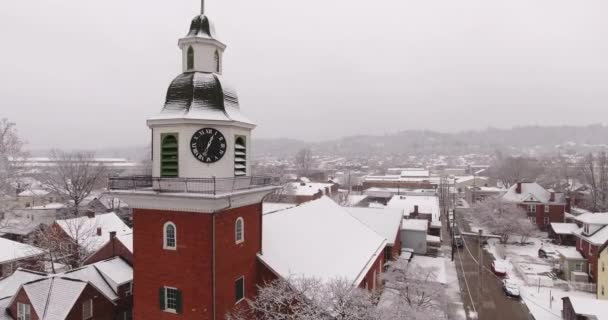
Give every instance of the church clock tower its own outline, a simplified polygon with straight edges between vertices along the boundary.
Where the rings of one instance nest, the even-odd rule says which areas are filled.
[[[259,265],[257,257],[262,247],[262,199],[276,189],[273,178],[252,176],[249,158],[251,147],[251,131],[256,125],[242,114],[236,92],[221,76],[224,51],[227,47],[217,37],[210,20],[203,11],[191,21],[189,33],[177,43],[182,52],[182,72],[169,85],[164,106],[158,114],[148,119],[147,123],[152,132],[152,172],[151,176],[119,177],[110,178],[109,192],[123,199],[133,208],[134,242],[134,319],[221,319],[236,306],[244,304],[245,299],[254,295],[258,281]]]

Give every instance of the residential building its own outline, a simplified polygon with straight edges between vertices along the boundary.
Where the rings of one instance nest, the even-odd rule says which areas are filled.
[[[562,318],[565,320],[608,320],[608,305],[608,301],[572,296],[569,296],[562,298],[563,305],[562,312]]]
[[[119,256],[131,265],[134,263],[133,248],[133,234],[129,233],[118,235],[117,236],[115,231],[111,231],[109,241],[107,242],[84,260],[84,264],[91,264],[114,257]]]
[[[507,192],[507,189],[497,187],[475,186],[470,186],[465,188],[465,198],[468,203],[472,205],[473,204],[486,200],[486,199],[499,198]]]
[[[386,175],[372,175],[366,176],[363,182],[363,190],[374,187],[383,188],[396,188],[401,190],[428,189],[437,189],[440,183],[441,177],[431,175],[430,170],[419,168],[390,168]]]
[[[0,279],[11,275],[13,271],[20,267],[28,268],[34,270],[43,270],[45,266],[41,263],[46,254],[44,250],[30,245],[2,238],[0,238]]]
[[[333,183],[322,183],[312,182],[307,179],[303,179],[302,181],[289,183],[284,187],[284,191],[282,195],[282,201],[285,202],[299,204],[320,198],[324,196],[333,196],[338,194],[338,185]]]
[[[427,220],[415,219],[407,219],[403,220],[401,228],[401,247],[406,248],[413,249],[414,253],[419,254],[427,254],[427,243],[428,225],[429,225]]]
[[[574,233],[576,231],[580,228],[576,223],[551,223],[547,231],[550,238],[554,240],[558,244],[563,245],[574,246],[576,243],[576,237]]]
[[[350,214],[380,235],[384,237],[387,241],[386,247],[384,251],[384,261],[387,262],[394,259],[400,255],[401,249],[401,237],[400,233],[401,227],[401,223],[403,219],[403,209],[384,208],[346,207],[346,209]]]
[[[502,202],[516,204],[526,211],[530,220],[534,222],[542,230],[547,230],[552,222],[563,223],[567,205],[567,200],[564,194],[546,190],[536,182],[518,182],[510,187],[507,191],[501,198]]]
[[[575,218],[578,224],[582,225],[582,227],[572,233],[576,236],[576,248],[588,262],[588,270],[586,270],[592,282],[597,283],[598,261],[598,255],[600,247],[608,240],[608,213],[585,213]]]
[[[440,213],[439,199],[437,195],[433,194],[412,192],[393,196],[387,204],[387,208],[396,208],[404,210],[404,217],[408,218],[425,219],[429,221],[429,223],[433,221],[439,221],[440,217]]]
[[[597,280],[597,295],[598,299],[608,300],[608,241],[602,245],[598,251],[598,260],[597,265],[598,263]]]
[[[588,282],[588,273],[587,275],[588,266],[587,259],[581,255],[581,254],[576,248],[572,247],[567,247],[563,248],[559,248],[556,250],[559,257],[560,269],[565,280],[576,282]]]

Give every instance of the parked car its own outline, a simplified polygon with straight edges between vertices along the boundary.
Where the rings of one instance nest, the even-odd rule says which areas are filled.
[[[511,280],[507,279],[503,279],[503,290],[507,296],[512,297],[519,298],[520,296],[520,292],[519,287],[516,283]]]
[[[560,257],[559,256],[556,251],[552,248],[551,247],[543,246],[538,250],[538,254],[539,258],[550,259],[557,259]]]
[[[455,235],[454,238],[454,243],[456,247],[460,248],[464,246],[464,241],[461,235]]]
[[[504,262],[495,260],[492,263],[491,268],[495,275],[503,277],[507,275],[507,267]]]

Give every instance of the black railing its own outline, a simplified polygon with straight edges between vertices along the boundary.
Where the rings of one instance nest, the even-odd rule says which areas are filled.
[[[274,186],[279,184],[279,179],[272,177],[254,176],[250,176],[227,178],[162,178],[147,176],[131,176],[127,177],[109,177],[108,190],[148,190],[158,192],[189,193],[194,193],[215,195],[270,186]]]

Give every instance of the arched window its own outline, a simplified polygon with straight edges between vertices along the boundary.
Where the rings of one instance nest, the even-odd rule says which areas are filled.
[[[217,74],[218,73],[220,73],[220,59],[218,51],[216,50],[214,56],[214,60]]]
[[[242,217],[238,217],[235,223],[235,241],[237,244],[240,243],[244,242],[244,220]]]
[[[168,134],[161,137],[161,167],[160,165],[161,173],[161,177],[178,177],[178,142],[176,134]]]
[[[163,248],[169,250],[175,250],[176,248],[176,228],[175,224],[171,222],[166,222],[163,228]]]
[[[190,46],[187,51],[187,70],[191,70],[194,69],[194,51],[192,47]]]
[[[235,138],[235,176],[246,176],[247,172],[247,151],[245,137],[239,136]]]

